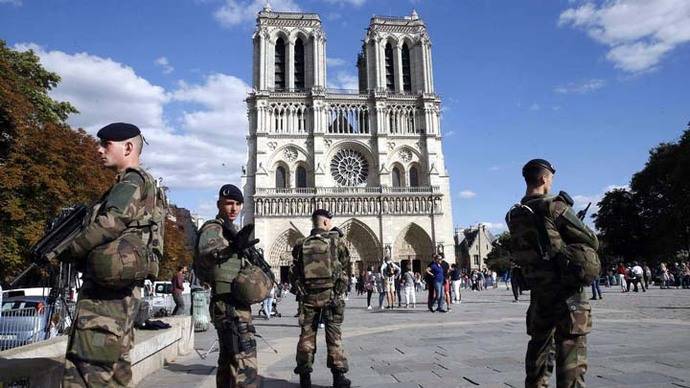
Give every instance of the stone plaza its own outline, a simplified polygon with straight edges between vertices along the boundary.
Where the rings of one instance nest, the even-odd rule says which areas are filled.
[[[497,289],[463,293],[463,302],[447,314],[429,313],[426,309],[426,292],[418,292],[416,309],[367,310],[365,296],[350,296],[343,326],[344,344],[350,363],[349,377],[357,387],[524,387],[524,354],[527,344],[524,318],[529,302],[529,293],[525,292],[518,303],[512,303],[512,292],[502,282]],[[645,293],[621,293],[618,287],[602,288],[604,299],[592,302],[594,321],[593,332],[588,337],[589,368],[585,379],[589,387],[690,387],[690,334],[690,292],[686,290],[661,290],[656,287]],[[257,338],[259,369],[265,387],[298,387],[298,376],[293,374],[295,349],[299,333],[294,296],[289,294],[278,305],[283,317],[266,320],[256,317],[257,306],[253,306],[258,333],[267,341]],[[208,332],[196,333],[196,351],[148,377],[139,387],[144,388],[165,386],[188,387],[215,387],[215,375],[218,352],[214,349],[206,358],[202,357],[215,341],[216,333],[211,328]],[[320,331],[313,381],[315,386],[330,386],[331,376],[326,366],[326,347]],[[555,377],[550,385],[555,386]]]

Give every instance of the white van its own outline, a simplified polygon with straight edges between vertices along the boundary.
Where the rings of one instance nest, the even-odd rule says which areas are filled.
[[[151,284],[150,289],[150,293],[145,297],[148,301],[151,307],[153,316],[165,315],[164,316],[172,314],[175,307],[175,304],[172,295],[172,283],[169,281],[156,281]],[[184,314],[188,313],[191,302],[191,288],[189,282],[185,281],[183,284],[184,288],[182,295],[185,305]]]

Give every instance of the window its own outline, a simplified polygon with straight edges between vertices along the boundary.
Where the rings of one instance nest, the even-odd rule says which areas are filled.
[[[409,186],[412,187],[418,187],[419,185],[418,174],[418,170],[416,166],[412,166],[410,169]]]
[[[395,187],[401,187],[401,172],[400,170],[397,166],[393,168],[392,173],[392,186]]]
[[[480,265],[479,256],[480,255],[474,255],[474,263],[477,267],[478,266]]]
[[[385,60],[386,82],[386,87],[388,91],[395,91],[395,78],[394,69],[393,50],[391,44],[387,43],[385,47]]]
[[[294,52],[295,59],[294,60],[294,87],[299,90],[304,89],[305,87],[305,73],[304,71],[305,67],[304,65],[305,63],[304,46],[301,38],[298,38],[295,43]]]
[[[276,188],[286,188],[287,186],[286,171],[284,167],[282,166],[278,166],[276,170]]]
[[[307,178],[306,169],[302,166],[298,166],[296,170],[296,187],[299,188],[303,188],[307,187]]]
[[[275,77],[274,88],[277,90],[281,90],[285,89],[286,85],[285,68],[286,63],[285,56],[285,44],[283,39],[279,38],[275,44]]]
[[[411,92],[411,84],[410,61],[410,56],[409,49],[407,43],[404,43],[402,49],[402,64],[403,86],[403,90],[407,92]]]

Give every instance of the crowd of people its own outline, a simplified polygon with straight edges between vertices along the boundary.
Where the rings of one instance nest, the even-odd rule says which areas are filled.
[[[653,268],[649,266],[646,262],[635,262],[627,263],[620,262],[616,265],[609,267],[601,278],[593,281],[592,288],[593,299],[601,298],[600,284],[609,287],[615,286],[620,288],[621,292],[646,292],[653,285],[658,285],[660,289],[681,288],[686,289],[690,289],[690,262],[680,262],[668,263],[662,262]]]

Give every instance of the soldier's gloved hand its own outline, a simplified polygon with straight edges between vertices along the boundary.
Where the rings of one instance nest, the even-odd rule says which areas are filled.
[[[261,240],[257,239],[250,239],[254,229],[254,224],[249,224],[244,226],[240,231],[236,233],[231,242],[229,247],[235,252],[239,253],[257,244]]]

